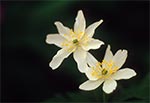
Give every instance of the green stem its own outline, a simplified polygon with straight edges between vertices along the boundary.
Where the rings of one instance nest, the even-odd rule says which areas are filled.
[[[106,96],[104,92],[103,93],[103,103],[106,103]]]

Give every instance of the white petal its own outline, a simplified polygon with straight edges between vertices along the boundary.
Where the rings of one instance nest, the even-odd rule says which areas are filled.
[[[87,80],[86,82],[82,83],[79,87],[79,89],[87,91],[93,90],[97,88],[102,84],[104,80],[100,79],[101,80],[93,81]]]
[[[59,47],[62,47],[62,43],[67,40],[58,34],[48,34],[46,38],[46,43],[50,44],[54,44]]]
[[[125,79],[129,79],[137,74],[136,73],[133,69],[127,68],[123,68],[125,69],[121,69],[117,71],[117,72],[112,75],[112,78],[116,80]]]
[[[89,36],[90,37],[92,37],[94,35],[95,29],[104,21],[102,20],[99,21],[94,23],[87,27],[86,31],[85,29],[85,34]]]
[[[57,27],[59,34],[69,40],[70,39],[70,35],[71,31],[68,27],[65,27],[62,23],[57,21],[58,22],[55,22],[56,27]]]
[[[107,80],[106,80],[103,85],[103,91],[108,94],[112,92],[114,91],[112,90],[115,90],[117,86],[117,82],[115,80],[111,79]]]
[[[104,60],[104,61],[109,62],[113,59],[113,55],[110,49],[110,45],[108,45],[105,53]],[[102,64],[103,68],[106,68],[108,66],[106,65],[108,64],[104,63]]]
[[[87,51],[91,49],[96,49],[101,48],[99,47],[105,43],[97,39],[93,39],[93,38],[89,41],[88,41],[86,45],[82,45],[83,48]]]
[[[82,49],[83,48],[77,48],[75,52],[74,50],[73,56],[78,66],[79,71],[83,73],[84,72],[87,70],[87,65],[86,60],[87,52]]]
[[[87,62],[90,67],[95,67],[98,62],[94,56],[90,53],[88,51],[87,56]]]
[[[122,68],[120,67],[125,63],[127,56],[127,50],[118,50],[114,56],[113,57],[113,61],[116,67],[117,66],[118,68]]]
[[[88,78],[88,79],[93,81],[98,80],[98,78],[92,75],[93,70],[91,69],[93,68],[87,68],[89,69],[85,72],[87,73],[85,73]]]
[[[77,34],[81,33],[82,31],[84,34],[85,30],[86,24],[84,16],[82,10],[79,10],[77,14],[77,16],[75,20],[76,20],[74,26],[74,32]]]
[[[104,59],[105,61],[109,61],[112,60],[113,56],[113,55],[110,49],[110,45],[108,45],[108,46],[105,53]]]
[[[62,49],[60,50],[59,50],[55,56],[53,58],[49,65],[53,70],[60,66],[60,65],[64,59],[68,57],[72,52],[68,52],[66,49]]]

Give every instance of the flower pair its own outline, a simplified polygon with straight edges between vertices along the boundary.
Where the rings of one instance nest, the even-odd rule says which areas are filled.
[[[54,44],[59,47],[61,48],[53,58],[49,65],[53,70],[59,67],[63,60],[68,57],[72,52],[73,54],[74,60],[76,61],[78,68],[80,72],[85,73],[89,80],[80,85],[79,88],[82,90],[94,90],[104,82],[103,87],[104,92],[109,93],[110,93],[116,88],[117,84],[115,80],[126,79],[128,79],[136,75],[135,71],[131,69],[127,68],[119,70],[119,69],[124,63],[126,59],[127,55],[127,51],[125,50],[118,50],[116,54],[113,56],[112,52],[110,50],[110,46],[107,47],[104,59],[102,62],[98,62],[88,51],[91,49],[97,49],[101,47],[101,45],[105,45],[103,44],[105,43],[97,39],[92,38],[94,34],[95,30],[103,21],[103,20],[98,21],[92,24],[86,28],[86,22],[82,11],[80,10],[79,10],[76,17],[74,26],[74,30],[70,29],[69,28],[64,26],[61,22],[55,22],[55,24],[57,28],[59,33],[57,34],[48,34],[46,40],[47,44]]]

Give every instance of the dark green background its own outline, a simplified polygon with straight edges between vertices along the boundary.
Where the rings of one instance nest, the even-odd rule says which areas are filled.
[[[48,66],[52,58],[55,54],[59,48],[53,45],[49,45],[45,43],[46,35],[50,33],[57,33],[57,29],[54,25],[54,22],[59,20],[65,25],[71,28],[73,27],[76,15],[78,10],[83,10],[88,25],[103,18],[104,21],[102,25],[97,28],[94,37],[104,41],[106,45],[95,51],[91,50],[90,51],[100,62],[103,58],[107,45],[110,44],[114,54],[118,49],[128,49],[128,57],[126,62],[123,67],[128,67],[132,68],[137,72],[137,76],[131,79],[127,80],[121,80],[117,82],[118,84],[117,89],[113,93],[106,95],[107,101],[112,102],[148,102],[149,100],[149,1],[97,1],[66,1],[68,0],[60,1],[39,1],[11,1],[1,1],[1,32],[2,36],[1,41],[2,41],[1,48],[1,65],[2,69],[1,78],[2,76],[1,85],[1,96],[2,94],[1,102],[54,102],[58,101],[63,102],[102,102],[102,96],[103,92],[101,86],[96,90],[87,92],[79,90],[78,87],[80,84],[87,80],[86,76],[78,71],[76,64],[72,57],[72,55],[68,58],[64,60],[60,67],[54,71]]]

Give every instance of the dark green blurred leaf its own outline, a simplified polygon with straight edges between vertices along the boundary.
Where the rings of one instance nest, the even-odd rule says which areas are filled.
[[[149,74],[148,74],[141,80],[143,81],[139,81],[138,84],[135,84],[128,88],[125,88],[121,91],[123,91],[122,93],[116,96],[111,100],[114,101],[130,101],[143,102],[141,101],[146,102],[150,101],[149,100]]]

